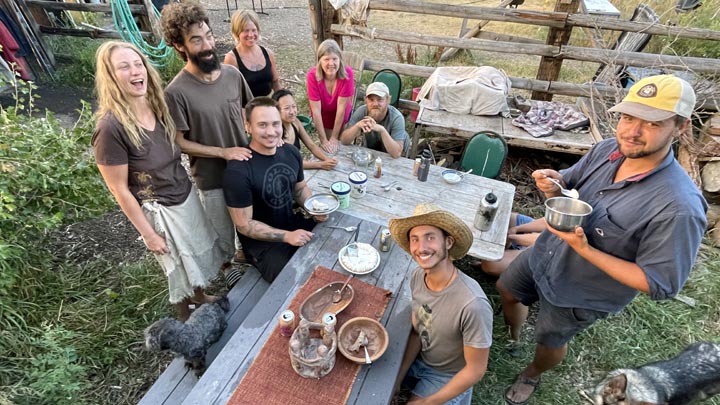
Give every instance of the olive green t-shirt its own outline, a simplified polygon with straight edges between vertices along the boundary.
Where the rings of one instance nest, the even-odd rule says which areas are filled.
[[[185,132],[185,139],[205,145],[225,148],[238,146],[247,147],[248,141],[245,132],[242,111],[247,102],[253,97],[250,89],[241,73],[235,67],[222,64],[220,77],[212,82],[204,82],[185,70],[180,71],[164,91],[170,113],[176,125],[177,131]],[[222,188],[223,175],[227,162],[220,158],[210,158],[190,156],[191,171],[197,187],[201,190],[210,190]]]

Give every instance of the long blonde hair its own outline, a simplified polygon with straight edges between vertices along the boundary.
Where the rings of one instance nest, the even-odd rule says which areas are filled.
[[[133,145],[142,149],[142,138],[147,136],[138,119],[132,110],[127,96],[118,85],[112,64],[110,59],[113,51],[117,49],[129,49],[138,54],[147,71],[147,92],[145,96],[152,111],[159,122],[164,126],[166,135],[174,148],[176,127],[170,115],[164,96],[160,77],[157,71],[148,61],[144,54],[132,44],[120,41],[111,41],[101,44],[96,53],[96,71],[95,80],[99,107],[96,115],[99,120],[107,114],[111,114],[119,121]]]
[[[324,72],[321,66],[320,59],[327,54],[335,54],[339,57],[339,62],[337,76],[338,79],[347,79],[348,77],[344,63],[342,59],[342,52],[337,42],[332,39],[328,39],[319,44],[316,54],[317,58],[316,71],[315,75],[317,81],[324,80]]]

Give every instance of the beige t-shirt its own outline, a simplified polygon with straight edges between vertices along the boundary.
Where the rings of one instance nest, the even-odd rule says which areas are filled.
[[[488,299],[479,284],[474,280],[458,270],[458,277],[443,291],[435,292],[428,289],[424,280],[425,271],[419,267],[414,271],[411,279],[413,326],[420,338],[422,347],[420,356],[424,362],[438,371],[455,374],[465,366],[463,346],[469,346],[475,348],[489,348],[492,343],[492,310]]]

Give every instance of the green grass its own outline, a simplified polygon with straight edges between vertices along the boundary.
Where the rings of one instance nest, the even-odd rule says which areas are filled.
[[[717,306],[717,298],[720,294],[720,253],[717,248],[711,247],[708,240],[703,246],[697,263],[687,284],[680,294],[697,300],[694,308],[677,300],[655,302],[641,294],[621,313],[598,322],[592,327],[579,335],[570,343],[567,357],[557,368],[545,373],[540,388],[529,404],[581,404],[586,403],[578,391],[583,390],[591,396],[595,385],[608,371],[622,367],[636,367],[646,363],[668,358],[682,351],[688,344],[698,341],[717,341],[720,334],[720,311]],[[491,349],[488,371],[482,381],[475,386],[474,404],[501,404],[505,388],[510,385],[516,374],[532,360],[534,345],[532,330],[525,329],[522,336],[523,352],[521,358],[513,358],[504,350],[507,334],[501,314],[494,318],[494,343]],[[461,262],[461,269],[477,278],[496,308],[499,303],[499,297],[494,286],[494,280],[470,268],[466,262]],[[720,404],[720,397],[705,402],[709,404]]]

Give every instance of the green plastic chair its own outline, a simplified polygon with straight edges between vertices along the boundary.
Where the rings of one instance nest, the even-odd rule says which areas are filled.
[[[468,142],[462,154],[460,162],[460,168],[465,171],[471,169],[473,174],[493,179],[497,177],[501,172],[503,165],[508,153],[507,145],[502,136],[492,131],[482,131],[474,135]]]
[[[390,91],[390,104],[397,107],[399,103],[400,95],[402,88],[402,84],[401,77],[394,70],[390,69],[384,69],[377,72],[373,77],[372,82],[381,82],[387,85],[387,86]]]

